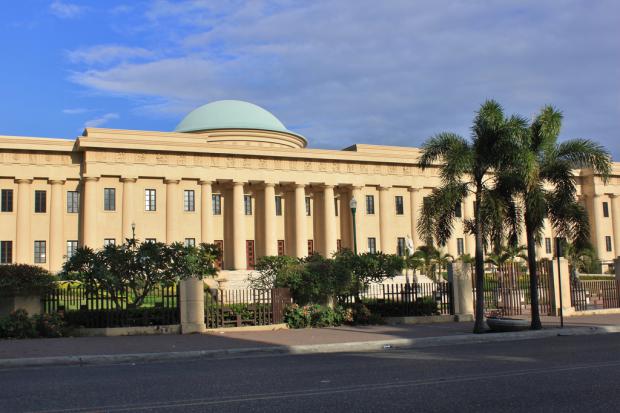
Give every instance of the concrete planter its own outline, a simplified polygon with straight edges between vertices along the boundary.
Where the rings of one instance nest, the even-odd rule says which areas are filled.
[[[0,316],[7,316],[12,312],[19,309],[23,309],[30,315],[42,314],[43,310],[43,307],[40,295],[0,295]]]
[[[529,329],[530,325],[529,320],[518,319],[504,318],[500,318],[490,317],[492,318],[487,318],[486,322],[489,327],[492,331],[499,332],[508,332],[521,331]]]

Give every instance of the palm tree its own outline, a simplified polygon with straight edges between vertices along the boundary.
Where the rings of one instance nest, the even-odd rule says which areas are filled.
[[[412,260],[419,262],[420,267],[426,276],[430,278],[434,277],[434,265],[436,257],[438,252],[436,248],[431,245],[422,245],[416,250],[412,256]]]
[[[571,281],[576,281],[578,278],[578,272],[589,272],[593,264],[596,264],[597,260],[596,252],[590,244],[579,246],[573,243],[567,242],[564,246],[564,254],[568,261],[571,275]]]
[[[452,133],[441,133],[427,140],[423,146],[419,164],[422,170],[433,167],[438,168],[442,183],[424,203],[417,229],[426,240],[436,239],[442,247],[452,235],[456,204],[462,202],[470,192],[475,196],[474,217],[470,227],[475,237],[476,318],[473,333],[484,333],[484,242],[483,221],[481,217],[481,207],[483,199],[494,189],[496,180],[493,175],[518,158],[516,134],[522,133],[527,124],[526,120],[517,116],[505,117],[503,109],[496,101],[488,100],[481,106],[474,119],[471,140]]]
[[[536,245],[541,236],[544,225],[544,218],[548,218],[558,237],[564,238],[578,245],[585,245],[589,238],[589,224],[585,208],[578,203],[576,197],[575,177],[572,171],[578,168],[590,168],[606,180],[611,168],[610,155],[604,148],[591,140],[583,139],[574,139],[557,144],[562,122],[562,114],[551,106],[545,106],[531,124],[526,134],[520,134],[520,157],[514,177],[506,176],[506,182],[513,180],[509,185],[519,196],[523,203],[528,255],[528,264],[530,276],[531,312],[531,329],[542,329],[538,304],[538,275],[536,263]]]

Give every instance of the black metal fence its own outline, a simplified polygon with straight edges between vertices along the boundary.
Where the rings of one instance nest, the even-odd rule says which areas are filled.
[[[253,289],[243,290],[227,290],[209,289],[205,290],[205,325],[209,328],[253,326],[277,324],[283,322],[284,311],[287,305],[292,303],[291,295],[289,288],[275,288],[270,290],[257,290]]]
[[[176,285],[166,286],[155,286],[147,295],[139,306],[134,305],[134,293],[128,288],[117,289],[111,291],[101,288],[92,291],[80,284],[69,283],[61,284],[42,298],[44,311],[48,313],[62,312],[67,323],[72,326],[90,328],[129,327],[142,326],[180,324],[180,305],[179,290]]]
[[[620,284],[616,279],[606,280],[594,280],[583,281],[578,279],[571,282],[571,305],[578,311],[582,311],[599,309],[620,308]]]
[[[360,295],[361,302],[374,314],[384,317],[409,316],[454,315],[452,282],[441,282],[439,283],[417,283],[395,284],[384,284],[372,285]],[[357,297],[349,296],[340,300],[342,304],[353,304]]]

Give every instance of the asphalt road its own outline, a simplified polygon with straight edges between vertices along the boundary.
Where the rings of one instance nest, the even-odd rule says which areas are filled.
[[[377,411],[539,412],[611,412],[620,410],[620,334],[596,336],[555,337],[547,339],[438,347],[415,350],[389,350],[379,353],[312,355],[297,356],[293,355],[101,366],[37,368],[0,371],[0,412],[45,411],[73,412],[82,411],[260,411],[268,412]]]

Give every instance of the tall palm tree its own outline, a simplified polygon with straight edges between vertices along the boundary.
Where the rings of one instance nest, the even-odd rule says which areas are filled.
[[[430,245],[420,245],[411,257],[413,261],[414,260],[419,263],[419,267],[424,273],[424,275],[430,278],[434,277],[434,270],[435,260],[437,256],[438,252],[434,246]]]
[[[577,202],[574,170],[580,168],[591,168],[606,181],[611,169],[611,159],[609,153],[599,144],[587,139],[575,139],[557,143],[562,121],[562,113],[551,106],[545,106],[532,122],[527,133],[520,135],[520,160],[517,165],[516,179],[511,185],[523,202],[524,216],[527,242],[531,300],[531,329],[542,329],[538,305],[538,273],[536,263],[536,246],[541,237],[545,218],[548,218],[558,237],[564,238],[578,245],[585,245],[589,238],[589,224],[585,208]],[[515,177],[506,177],[508,181]]]
[[[474,217],[471,228],[475,238],[475,273],[476,295],[476,314],[474,333],[484,333],[484,244],[483,221],[481,217],[481,207],[483,199],[494,189],[496,180],[494,174],[513,163],[518,156],[516,135],[522,133],[527,124],[526,120],[517,116],[506,117],[502,107],[496,101],[487,100],[480,108],[473,121],[471,139],[467,139],[452,133],[441,133],[427,140],[423,146],[419,165],[423,169],[437,167],[443,182],[424,203],[418,226],[419,233],[427,240],[436,239],[440,245],[444,246],[452,234],[455,215],[455,205],[463,201],[470,192],[475,196]]]

